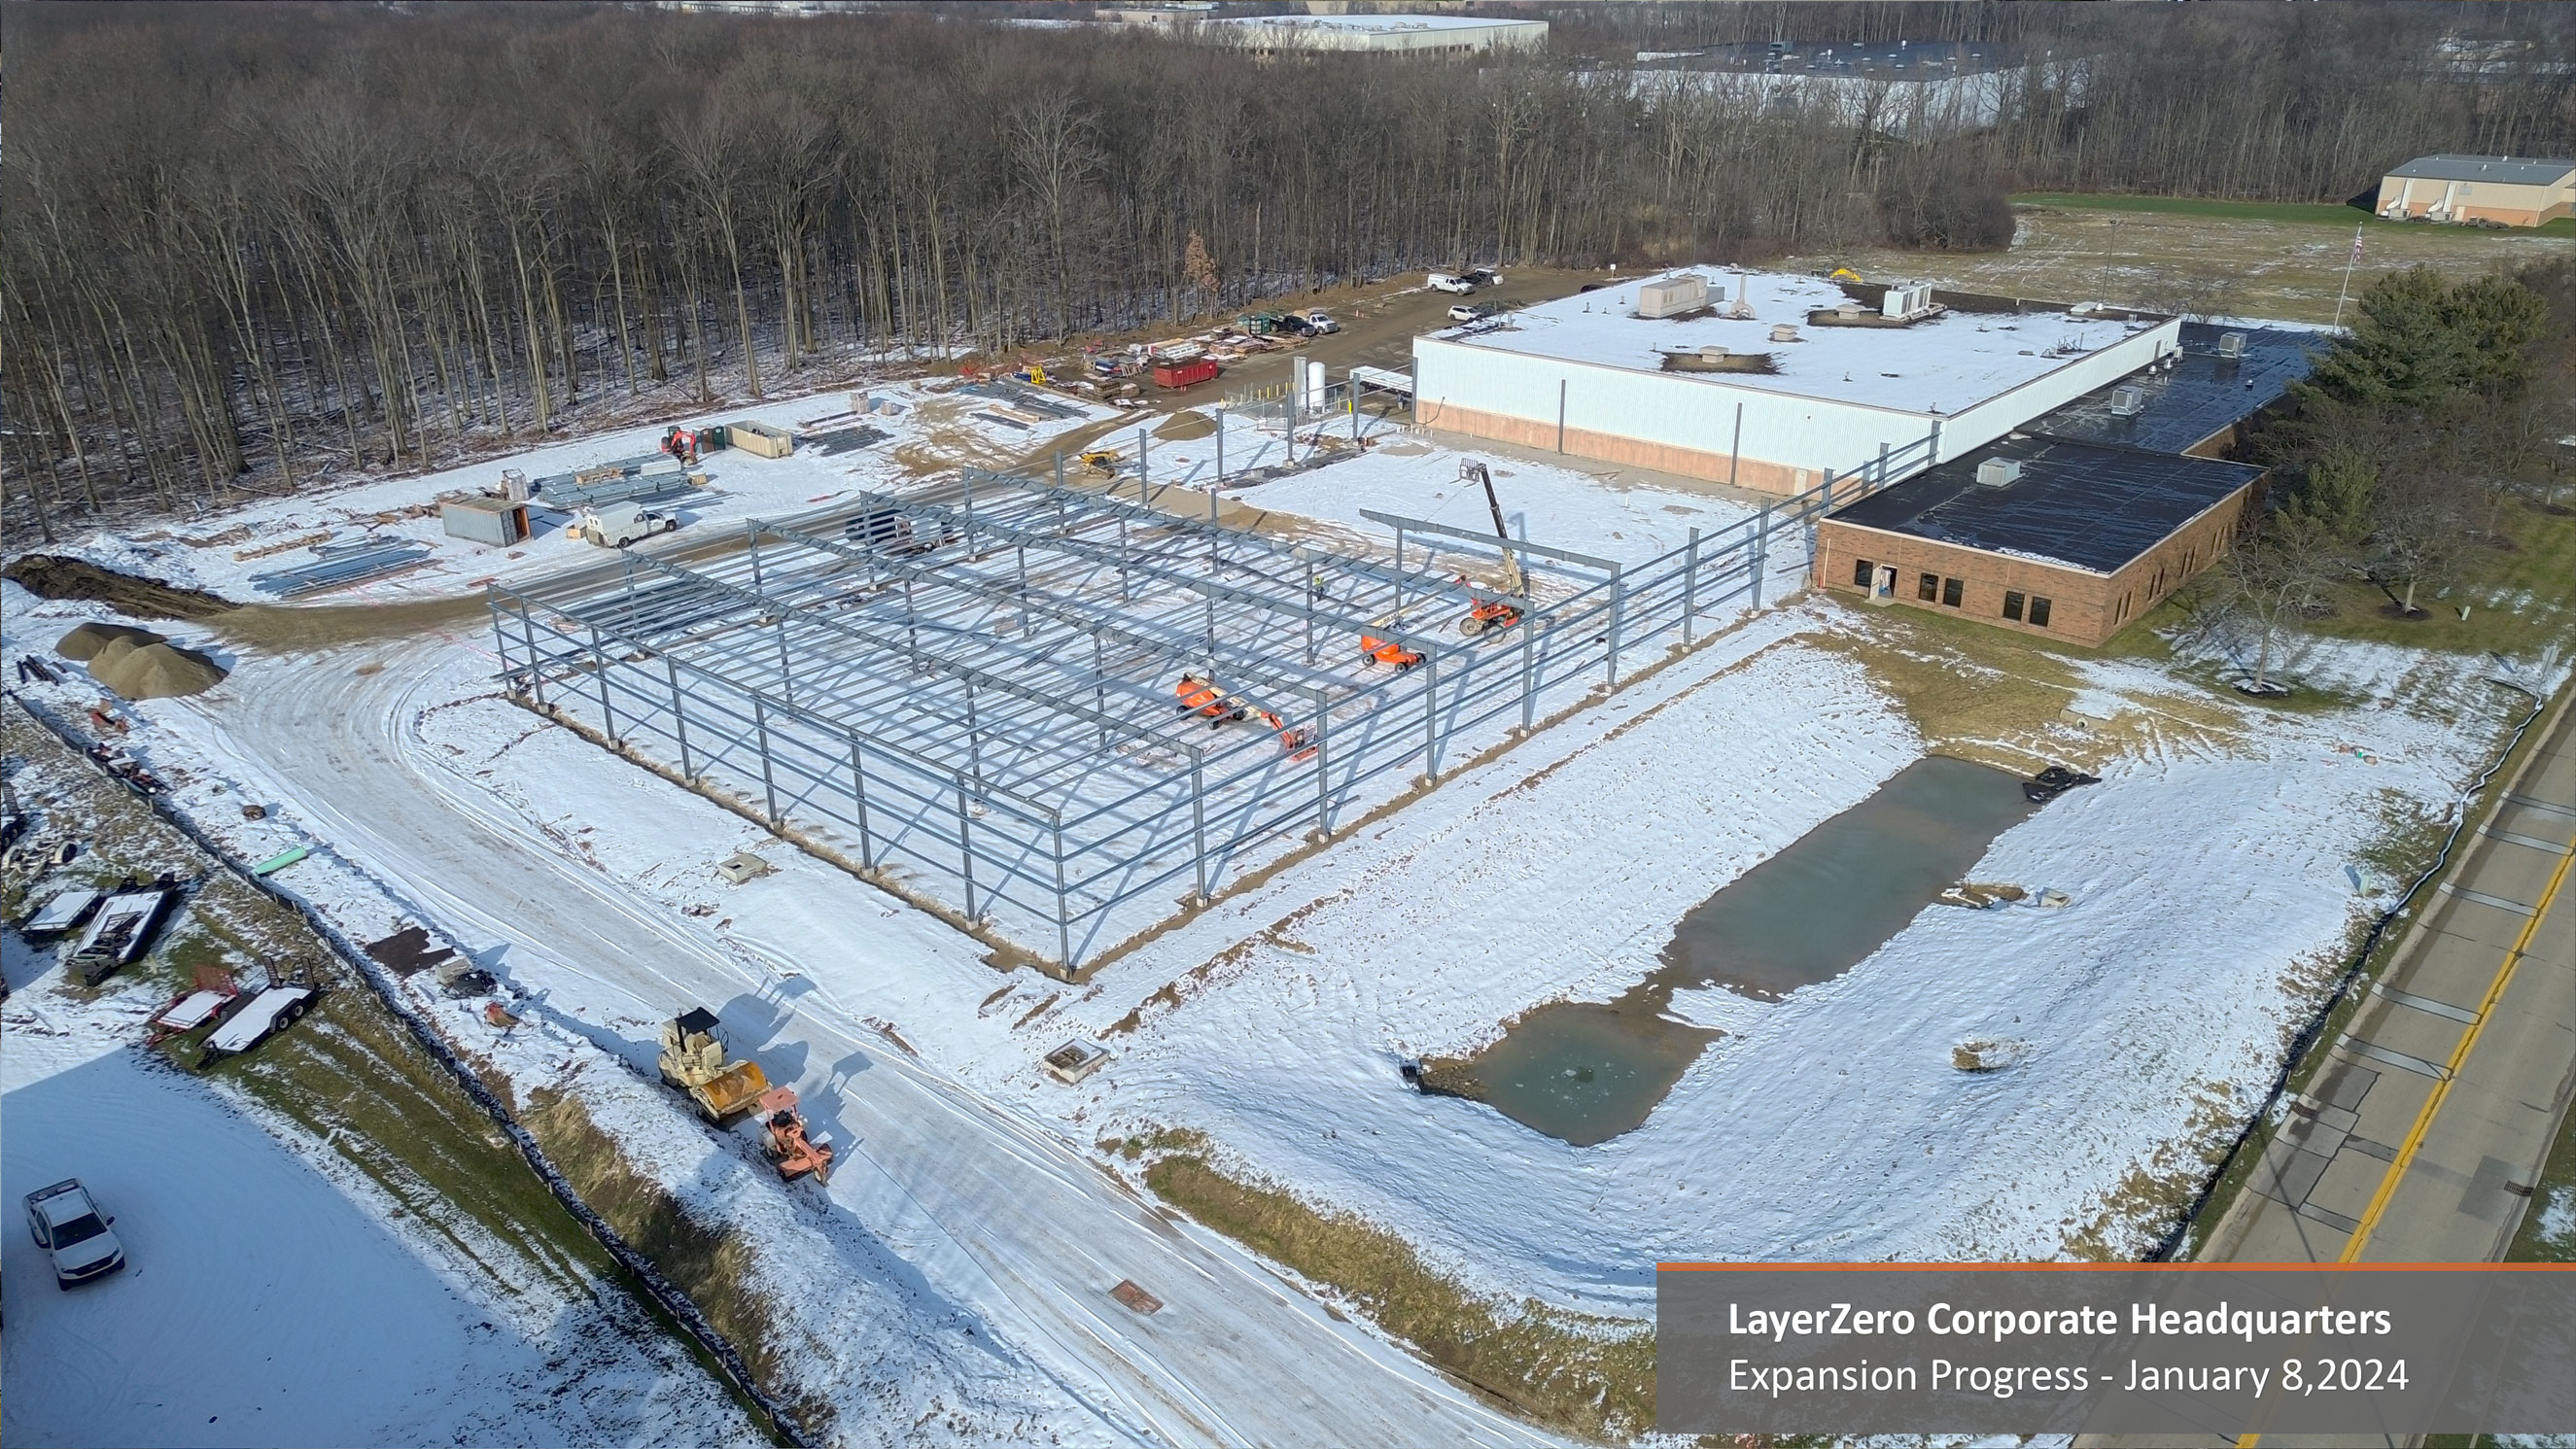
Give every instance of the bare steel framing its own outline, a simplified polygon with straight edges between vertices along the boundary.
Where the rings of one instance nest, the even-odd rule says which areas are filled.
[[[1903,459],[1882,459],[1638,567],[1383,515],[1398,537],[1391,553],[1322,546],[1197,517],[1206,495],[1136,484],[1117,494],[983,471],[908,497],[866,493],[810,515],[745,523],[735,550],[697,546],[683,563],[636,551],[550,584],[490,589],[491,622],[509,693],[857,865],[867,878],[959,915],[979,931],[1069,972],[1243,874],[1502,743],[1694,640],[1706,618],[1760,606],[1768,554],[1824,510],[1882,486]],[[1460,627],[1474,605],[1504,597],[1459,564],[1496,563],[1513,548],[1530,583],[1518,625],[1470,637]],[[1213,721],[1175,692],[1185,672],[1224,692]],[[1418,660],[1400,668],[1363,650],[1363,635]]]

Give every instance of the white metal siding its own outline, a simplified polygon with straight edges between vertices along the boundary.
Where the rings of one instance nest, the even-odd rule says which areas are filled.
[[[1561,384],[1565,427],[1727,455],[1733,452],[1737,404],[1743,405],[1742,457],[1800,469],[1848,471],[1886,449],[1901,452],[1940,426],[1940,458],[1948,458],[1995,439],[2052,408],[2134,372],[2178,345],[2178,319],[2130,336],[1959,414],[1940,416],[1776,392],[1704,375],[1650,373],[1470,346],[1439,338],[1418,336],[1414,345],[1418,421],[1437,429],[1445,406],[1522,418],[1554,429],[1559,419]]]

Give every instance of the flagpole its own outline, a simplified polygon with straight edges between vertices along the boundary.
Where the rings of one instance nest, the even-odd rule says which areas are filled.
[[[2338,299],[2337,308],[2333,326],[2339,330],[2341,315],[2346,303],[2352,271],[2362,255],[2363,232],[2364,223],[2357,223],[2353,245],[2348,255],[2347,265]]]

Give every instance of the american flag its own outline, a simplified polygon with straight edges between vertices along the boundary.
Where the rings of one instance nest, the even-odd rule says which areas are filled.
[[[2350,255],[2350,264],[2357,265],[2363,257],[2364,243],[2362,231],[2357,227]]]

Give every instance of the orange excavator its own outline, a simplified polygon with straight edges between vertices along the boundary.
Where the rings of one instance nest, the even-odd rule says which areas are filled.
[[[811,1173],[819,1183],[827,1183],[829,1168],[835,1154],[829,1139],[811,1134],[798,1108],[798,1098],[793,1088],[781,1085],[762,1093],[757,1104],[764,1126],[764,1150],[783,1180],[791,1181]]]

